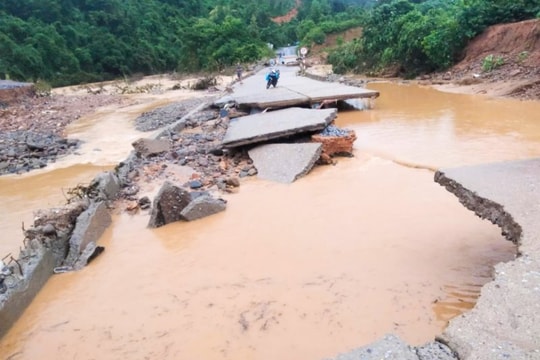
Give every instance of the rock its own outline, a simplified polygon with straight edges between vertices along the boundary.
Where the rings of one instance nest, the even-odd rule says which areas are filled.
[[[203,167],[207,167],[209,163],[208,159],[204,157],[200,157],[197,161],[198,165]]]
[[[434,341],[427,344],[417,347],[416,348],[416,352],[420,360],[457,360],[458,358],[451,349],[447,346],[437,341]]]
[[[181,212],[191,201],[191,197],[188,191],[175,185],[168,181],[166,181],[163,185],[154,199],[151,215],[149,222],[148,227],[153,228],[159,227],[182,219]]]
[[[191,221],[215,214],[216,213],[226,210],[226,201],[222,199],[217,199],[213,198],[209,195],[203,195],[196,198],[192,201],[182,210],[181,215],[183,219],[187,221]]]
[[[168,140],[160,139],[148,139],[142,138],[132,143],[133,147],[138,154],[143,157],[148,157],[162,153],[170,150],[170,145]]]
[[[225,180],[226,185],[234,187],[239,187],[240,185],[240,181],[238,177],[230,177]]]
[[[151,206],[151,202],[148,196],[145,196],[138,200],[138,206],[142,209],[144,210],[150,208]]]
[[[203,187],[203,183],[199,180],[193,180],[188,183],[188,184],[191,189],[198,189],[202,187]]]
[[[53,224],[49,223],[48,223],[43,227],[42,231],[44,235],[49,237],[52,236],[56,236],[56,229]]]
[[[107,171],[99,174],[94,178],[90,184],[89,189],[89,193],[91,198],[95,200],[111,200],[115,199],[120,190],[120,180],[113,172]]]

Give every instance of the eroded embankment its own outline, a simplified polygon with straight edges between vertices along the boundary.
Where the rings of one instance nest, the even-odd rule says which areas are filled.
[[[498,225],[507,239],[517,244],[519,256],[512,262],[497,264],[493,281],[485,285],[475,307],[470,311],[451,320],[446,330],[433,342],[420,347],[410,347],[395,336],[389,335],[380,341],[337,357],[336,360],[358,359],[367,360],[384,358],[421,360],[436,359],[540,359],[540,325],[538,321],[540,288],[540,226],[537,221],[540,217],[540,187],[537,180],[540,175],[540,159],[524,160],[440,170],[435,173],[435,181],[457,196],[461,203],[480,217]]]

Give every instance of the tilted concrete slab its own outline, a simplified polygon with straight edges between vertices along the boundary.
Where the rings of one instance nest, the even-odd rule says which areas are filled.
[[[298,108],[290,108],[282,110],[246,116],[234,119],[230,121],[227,131],[222,141],[222,146],[228,148],[240,146],[289,136],[323,129],[335,119],[337,115],[337,109],[322,109],[318,110]]]
[[[248,151],[249,156],[253,160],[258,173],[258,177],[264,179],[284,183],[291,183],[309,172],[319,158],[322,150],[322,144],[318,143],[293,143],[289,144],[268,144],[259,146]]]
[[[436,173],[435,180],[457,196],[462,204],[483,218],[487,219],[500,226],[508,239],[517,243],[520,255],[516,260],[496,266],[494,280],[483,287],[476,305],[472,310],[450,321],[449,326],[440,337],[441,341],[449,345],[462,360],[469,359],[487,360],[498,359],[540,359],[540,159],[524,160],[441,170]]]
[[[254,107],[263,109],[268,108],[276,108],[294,106],[310,103],[310,98],[302,94],[281,86],[268,89],[265,91],[259,91],[244,95],[236,96],[238,97],[233,96],[232,99],[241,106]]]
[[[340,100],[362,98],[375,98],[379,96],[379,92],[363,88],[342,84],[335,82],[326,82],[300,76],[290,77],[285,78],[281,85],[297,93],[299,93],[309,98],[311,103],[317,103],[327,99],[332,100]]]
[[[244,79],[243,84],[236,84],[234,88],[234,92],[215,102],[216,105],[220,106],[230,101],[235,101],[240,107],[256,107],[261,109],[272,108],[279,108],[319,103],[325,100],[340,100],[364,98],[374,98],[379,96],[379,92],[363,88],[341,84],[334,82],[318,81],[307,77],[295,75],[299,67],[279,67],[281,74],[277,87],[268,89],[265,88],[266,84],[264,77],[268,69],[263,70],[248,78]]]

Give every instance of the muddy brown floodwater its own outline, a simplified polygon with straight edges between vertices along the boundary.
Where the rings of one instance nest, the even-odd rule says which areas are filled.
[[[244,181],[238,194],[228,195],[228,211],[190,223],[174,223],[158,229],[146,229],[149,214],[118,214],[100,241],[107,251],[83,271],[54,276],[0,344],[0,357],[12,359],[230,359],[322,359],[373,341],[391,331],[413,344],[425,343],[441,332],[449,319],[474,306],[480,287],[490,279],[493,264],[513,259],[516,249],[501,237],[499,229],[465,209],[454,196],[433,181],[432,168],[540,156],[540,104],[442,93],[413,85],[369,84],[382,93],[373,110],[362,112],[343,112],[338,115],[338,125],[356,129],[355,158],[341,158],[336,166],[318,167],[307,176],[287,186],[253,179]],[[32,175],[7,181],[21,181],[20,202],[31,198]]]

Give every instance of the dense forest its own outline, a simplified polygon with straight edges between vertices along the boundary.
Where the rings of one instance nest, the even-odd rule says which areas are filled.
[[[324,41],[324,33],[339,31],[358,24],[362,7],[372,4],[374,0],[306,0],[299,2],[292,0],[46,0],[1,0],[0,8],[0,78],[28,81],[45,80],[56,86],[108,79],[138,73],[148,74],[173,71],[190,72],[202,70],[215,71],[239,62],[250,62],[272,54],[268,45],[281,46],[300,41]],[[276,24],[271,19],[289,11],[301,3],[296,19],[286,24]]]
[[[272,55],[271,46],[277,47],[295,43],[307,45],[323,43],[327,34],[343,31],[351,27],[362,26],[364,30],[362,38],[343,44],[328,56],[336,72],[355,71],[372,71],[389,66],[399,66],[405,74],[444,69],[454,62],[467,42],[489,25],[532,18],[540,15],[540,0],[219,0],[1,0],[0,5],[0,78],[27,81],[44,80],[55,86],[111,79],[138,73],[147,74],[171,72],[217,71],[237,63],[248,63]],[[298,6],[298,14],[289,22],[280,24],[271,20]]]
[[[513,22],[540,17],[540,0],[426,0],[422,1],[392,0],[380,0],[364,19],[362,25],[364,30],[362,38],[343,45],[333,52],[328,59],[336,72],[354,71],[360,73],[375,73],[387,67],[398,68],[402,75],[408,76],[445,69],[459,60],[463,50],[467,43],[487,27],[494,24]]]

